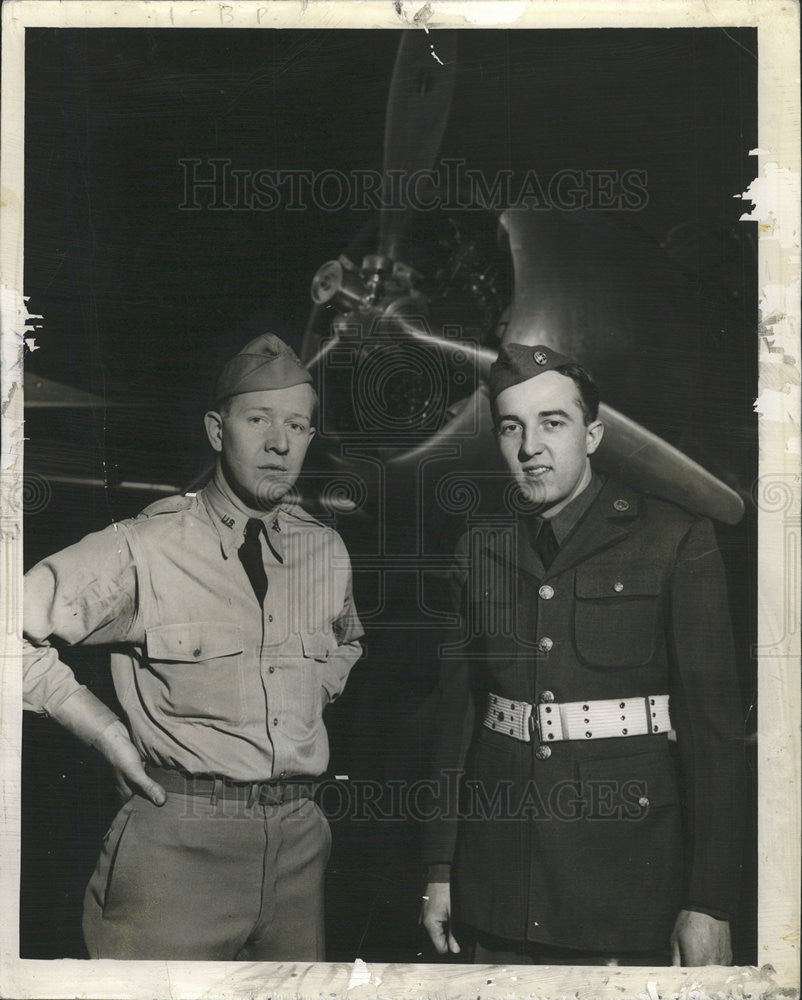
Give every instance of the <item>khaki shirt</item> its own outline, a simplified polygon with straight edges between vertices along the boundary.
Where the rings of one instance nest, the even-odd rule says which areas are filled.
[[[82,687],[49,640],[56,639],[69,644],[112,644],[111,667],[116,693],[128,719],[132,740],[144,758],[159,765],[246,781],[323,773],[328,763],[328,739],[322,719],[323,708],[343,691],[350,669],[362,653],[358,640],[363,632],[353,604],[350,561],[341,537],[291,502],[266,515],[262,545],[269,590],[261,609],[237,554],[248,518],[211,483],[195,496],[170,498],[153,504],[136,518],[116,523],[39,563],[25,575],[24,655],[24,708],[59,718],[60,710]],[[116,718],[110,710],[97,708],[93,738]]]

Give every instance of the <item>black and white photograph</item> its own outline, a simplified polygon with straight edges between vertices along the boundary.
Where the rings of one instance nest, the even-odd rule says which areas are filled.
[[[798,5],[667,4],[652,15],[601,3],[590,21],[578,4],[501,4],[483,20],[428,4],[12,3],[3,4],[3,706],[4,996],[523,996],[729,996],[799,987],[799,785],[799,148]],[[767,52],[787,53],[782,73]]]

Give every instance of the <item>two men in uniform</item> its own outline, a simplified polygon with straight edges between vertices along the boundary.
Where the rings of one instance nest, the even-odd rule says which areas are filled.
[[[724,965],[731,961],[729,922],[735,909],[741,853],[742,722],[723,568],[710,522],[592,471],[590,459],[602,440],[598,392],[587,372],[547,347],[508,343],[492,367],[489,387],[499,447],[518,489],[517,513],[504,522],[475,523],[458,546],[452,589],[462,627],[442,651],[435,778],[441,790],[436,819],[424,829],[427,880],[421,917],[438,951],[455,953],[470,942],[476,962],[597,963]],[[466,772],[460,795],[454,777]]]
[[[265,334],[250,343],[225,366],[217,383],[214,408],[205,417],[207,435],[217,457],[213,478],[198,494],[159,500],[135,518],[115,524],[40,562],[26,575],[24,706],[53,718],[106,756],[131,794],[110,827],[84,899],[84,935],[90,957],[130,959],[323,960],[323,876],[330,848],[329,824],[313,798],[315,781],[328,764],[328,741],[321,713],[339,695],[360,652],[361,626],[353,605],[349,559],[340,536],[307,514],[291,497],[314,431],[315,396],[309,373],[280,339]],[[61,660],[54,642],[111,644],[111,673],[126,724],[84,687]]]
[[[424,835],[428,875],[422,919],[438,951],[457,953],[470,937],[476,962],[727,963],[740,855],[740,719],[723,570],[710,522],[595,473],[589,460],[602,438],[597,389],[585,371],[547,347],[507,344],[492,369],[490,391],[501,451],[523,502],[506,527],[473,527],[461,542],[452,584],[463,627],[442,653],[437,764],[443,795]],[[340,693],[361,651],[348,557],[341,539],[290,500],[313,432],[315,397],[309,374],[283,342],[267,334],[252,342],[223,369],[205,429],[218,458],[212,480],[199,494],[156,502],[137,518],[114,524],[36,565],[25,579],[25,708],[48,714],[109,759],[132,794],[112,824],[85,896],[84,933],[92,957],[187,959],[323,959],[322,880],[330,843],[328,825],[313,799],[313,784],[329,761],[322,709]],[[112,674],[126,725],[84,688],[60,659],[52,641],[112,644]],[[452,777],[466,771],[461,800]]]

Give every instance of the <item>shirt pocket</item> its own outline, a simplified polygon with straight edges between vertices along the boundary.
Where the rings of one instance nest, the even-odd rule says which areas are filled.
[[[150,674],[155,680],[151,693],[155,708],[168,716],[194,719],[202,722],[240,724],[244,715],[243,655],[244,645],[241,627],[231,622],[190,622],[153,627],[146,631],[146,647]]]
[[[300,635],[304,659],[312,659],[321,663],[327,662],[331,654],[333,644],[335,642],[333,634],[321,630],[310,633]]]
[[[629,668],[646,665],[654,657],[662,581],[659,568],[646,566],[622,568],[602,565],[588,565],[577,569],[575,579],[575,599],[573,628],[574,644],[580,661],[591,667],[612,668]]]
[[[322,629],[310,632],[300,634],[303,662],[303,676],[302,693],[304,701],[307,705],[326,705],[331,698],[331,693],[326,686],[326,667],[336,643],[333,633]]]

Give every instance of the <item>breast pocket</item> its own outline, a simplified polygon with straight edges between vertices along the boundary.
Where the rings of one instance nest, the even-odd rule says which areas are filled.
[[[336,642],[333,632],[318,630],[300,635],[303,660],[303,672],[302,695],[305,704],[311,707],[323,705],[329,701],[331,695],[326,686],[326,667]]]
[[[243,638],[240,626],[229,622],[193,622],[159,626],[146,630],[146,645],[149,671],[153,680],[151,693],[157,708],[166,715],[203,721],[237,724],[242,721],[244,709],[243,684]]]
[[[662,579],[657,568],[639,567],[622,570],[613,566],[588,565],[577,569],[575,580],[575,602],[573,628],[574,643],[579,659],[589,667],[622,668],[642,666],[648,663],[654,655],[659,616]]]

